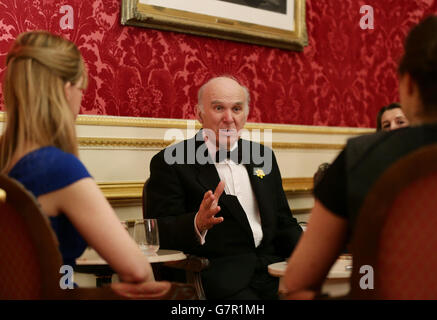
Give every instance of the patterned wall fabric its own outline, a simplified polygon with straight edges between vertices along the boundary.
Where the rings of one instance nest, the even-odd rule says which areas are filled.
[[[437,0],[351,0],[331,1],[307,0],[307,25],[309,37],[309,44],[302,53],[228,41],[135,27],[125,27],[120,24],[121,0],[97,0],[93,1],[71,0],[0,0],[0,77],[3,78],[6,54],[14,38],[24,30],[45,29],[64,36],[78,44],[88,65],[90,76],[90,82],[82,105],[81,114],[88,114],[186,119],[194,118],[193,108],[197,99],[197,90],[203,82],[214,75],[229,74],[236,76],[251,90],[252,98],[249,122],[360,127],[374,127],[376,113],[380,107],[398,99],[396,65],[402,54],[402,47],[405,36],[411,26],[428,14],[437,13]],[[374,30],[362,30],[359,25],[361,18],[360,7],[365,4],[373,6],[375,18]],[[59,23],[64,14],[59,12],[62,5],[70,5],[74,10],[74,30],[61,30]],[[1,107],[3,108],[3,96],[0,88]]]

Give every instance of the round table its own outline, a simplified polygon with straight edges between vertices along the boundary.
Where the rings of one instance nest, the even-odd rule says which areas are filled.
[[[341,296],[347,294],[350,287],[349,283],[349,279],[351,275],[352,259],[351,255],[346,254],[339,257],[331,268],[324,283],[322,287],[322,293],[325,293],[333,297]],[[284,276],[287,266],[287,261],[275,263],[268,266],[268,272],[273,276],[280,277]]]
[[[115,273],[105,260],[99,256],[99,255],[95,250],[91,248],[87,248],[84,252],[80,257],[76,259],[76,266],[75,271],[79,273],[83,273],[94,274],[96,277],[96,286],[99,287],[104,284],[111,283],[113,274]],[[156,254],[146,255],[149,262],[152,263],[162,263],[167,262],[185,260],[187,257],[182,251],[174,250],[159,249]]]
[[[150,255],[146,255],[149,262],[152,263],[166,262],[173,261],[177,261],[186,259],[186,256],[182,251],[174,250],[159,249],[156,254]],[[98,255],[98,254],[95,250],[91,248],[87,248],[83,254],[76,261],[76,265],[80,266],[91,265],[108,265],[106,261]]]

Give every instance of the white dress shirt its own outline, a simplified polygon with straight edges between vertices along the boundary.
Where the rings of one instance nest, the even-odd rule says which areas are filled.
[[[258,247],[263,237],[263,231],[262,231],[260,215],[257,201],[254,194],[250,181],[247,170],[243,164],[236,163],[230,159],[225,159],[220,162],[214,164],[221,180],[225,182],[225,187],[224,192],[228,195],[235,195],[245,212],[254,237],[255,246]],[[211,158],[215,160],[215,155],[217,151],[217,147],[205,138],[205,141]],[[201,244],[205,244],[205,239],[206,231],[200,234],[195,225],[196,232],[200,238]],[[238,147],[236,142],[230,151],[231,151]]]

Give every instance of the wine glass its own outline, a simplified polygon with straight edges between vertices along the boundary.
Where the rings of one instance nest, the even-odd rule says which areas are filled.
[[[133,239],[134,225],[135,227],[135,220],[123,220],[125,221],[121,221],[121,223],[124,228],[129,234]]]
[[[149,255],[155,255],[159,248],[159,234],[157,220],[155,219],[139,219],[135,221],[134,232],[134,238],[137,243],[144,254]]]

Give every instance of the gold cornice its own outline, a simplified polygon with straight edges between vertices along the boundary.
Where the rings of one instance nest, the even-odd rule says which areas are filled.
[[[175,142],[175,140],[170,141],[162,139],[151,139],[129,138],[94,137],[78,137],[79,147],[91,147],[102,148],[106,147],[125,148],[154,148],[163,149]],[[345,144],[334,144],[312,143],[298,143],[276,142],[272,143],[272,148],[276,150],[285,149],[308,149],[315,150],[319,149],[326,150],[342,150]]]
[[[294,125],[275,124],[263,123],[247,123],[245,127],[246,129],[251,130],[257,129],[260,130],[272,130],[273,133],[289,133],[312,134],[330,134],[353,135],[357,135],[373,133],[376,130],[367,128],[338,127],[316,126]]]
[[[175,119],[155,118],[133,117],[106,116],[84,115],[79,115],[76,121],[77,125],[109,126],[130,127],[159,128],[167,128],[186,129],[187,127],[196,129],[200,129],[201,125],[197,120]],[[312,134],[330,134],[353,135],[357,135],[373,133],[376,129],[366,128],[340,127],[293,125],[262,123],[254,123],[248,122],[245,127],[245,129],[252,130],[272,130],[273,133],[289,133]],[[0,122],[4,122],[4,112],[0,112]]]
[[[169,128],[186,129],[188,125],[191,129],[194,123],[194,129],[201,129],[201,124],[196,120],[153,118],[131,117],[101,116],[79,115],[76,124],[81,125],[119,126],[136,127],[161,128]],[[278,124],[260,123],[254,123],[248,122],[245,127],[246,129],[251,130],[257,129],[260,130],[272,130],[272,132],[295,133],[330,134],[334,134],[355,135],[371,133],[375,131],[374,129],[366,128],[337,127],[315,126],[291,125]]]
[[[186,129],[188,123],[195,123],[195,128],[200,129],[201,127],[200,122],[193,120],[167,119],[161,118],[126,117],[112,116],[101,116],[83,115],[79,115],[76,121],[77,126],[78,125],[110,126],[133,127],[160,128],[175,128]]]
[[[142,189],[145,182],[132,181],[127,182],[99,182],[97,183],[101,190],[112,206],[116,207],[125,206],[142,206]]]
[[[142,191],[144,183],[143,181],[115,181],[113,182],[98,182],[97,184],[107,199],[114,207],[127,206],[141,206],[142,202]],[[294,195],[311,193],[313,185],[312,178],[302,177],[297,178],[283,178],[282,180],[283,188],[287,195]],[[305,211],[309,211],[306,208]]]
[[[161,149],[165,148],[174,142],[175,140],[169,141],[162,139],[150,139],[128,138],[122,138],[100,137],[78,137],[79,147],[114,147],[121,148],[125,147],[134,148],[157,148]]]
[[[291,211],[293,215],[296,215],[307,214],[311,212],[312,208],[291,208]]]
[[[317,143],[298,143],[278,142],[273,142],[272,144],[272,148],[275,149],[310,149],[337,150],[342,150],[345,146],[345,144],[339,144]]]
[[[171,120],[139,118],[91,116],[78,116],[77,124],[83,125],[124,126],[137,126],[155,128],[185,128],[188,122],[184,120]],[[170,141],[162,139],[132,138],[93,137],[78,137],[79,147],[118,147],[141,148],[164,148],[172,144],[175,140]],[[344,148],[344,144],[314,143],[296,142],[298,143],[282,142],[272,142],[273,149],[307,149],[340,150]],[[250,129],[269,129],[265,124],[247,124],[245,128]],[[325,128],[331,132],[323,132],[337,134],[342,133],[347,134],[346,131],[342,131],[341,128]],[[322,133],[320,128],[315,127],[311,129],[306,129],[309,134],[312,129],[314,133]],[[4,113],[0,112],[0,122],[4,120]],[[289,128],[287,132],[292,132],[292,130],[298,130],[297,128]],[[281,125],[273,125],[277,128],[286,128]],[[200,124],[196,123],[196,129],[200,128]],[[271,129],[274,131],[283,130],[281,129]],[[355,130],[353,127],[348,129]],[[353,133],[357,134],[358,130]],[[119,118],[126,118],[121,120]],[[337,132],[334,130],[341,130]]]
[[[282,180],[283,188],[286,194],[304,194],[311,193],[313,189],[313,178],[309,177],[300,177],[296,178],[283,178]]]

